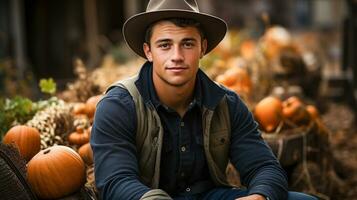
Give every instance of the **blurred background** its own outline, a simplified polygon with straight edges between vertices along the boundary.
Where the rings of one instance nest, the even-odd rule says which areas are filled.
[[[80,57],[89,69],[93,69],[101,64],[104,55],[111,54],[120,62],[123,53],[117,51],[122,45],[123,40],[121,32],[121,28],[124,22],[129,16],[145,10],[147,1],[141,0],[125,0],[121,1],[109,0],[99,1],[95,0],[57,1],[35,0],[0,0],[0,88],[1,96],[13,95],[12,89],[6,88],[4,79],[11,77],[17,80],[12,87],[21,87],[17,81],[30,79],[35,82],[44,77],[53,77],[61,90],[67,82],[74,79],[73,60]],[[343,67],[347,67],[348,63],[342,63],[343,57],[348,55],[348,53],[343,54],[344,49],[343,40],[347,34],[357,34],[351,30],[345,31],[343,30],[356,28],[345,25],[346,20],[355,13],[351,5],[353,0],[288,0],[284,1],[274,0],[225,0],[221,1],[205,0],[198,0],[202,11],[219,16],[227,21],[230,29],[248,30],[251,37],[260,37],[264,32],[267,24],[284,26],[294,32],[312,32],[323,33],[319,39],[325,39],[328,57]],[[269,18],[264,20],[264,15]],[[351,54],[356,55],[355,51]]]
[[[355,116],[357,111],[357,0],[196,0],[203,12],[221,17],[228,23],[229,31],[223,41],[201,61],[201,68],[214,80],[228,87],[241,96],[253,112],[265,139],[270,145],[289,175],[291,189],[310,193],[322,199],[357,199],[357,121]],[[92,97],[99,97],[112,82],[134,75],[145,61],[133,53],[123,41],[122,26],[126,19],[134,14],[145,11],[148,0],[0,0],[0,140],[14,125],[25,124],[37,128],[41,133],[41,149],[56,144],[64,144],[76,149],[80,146],[67,141],[67,136],[74,131],[86,129],[90,130],[95,109]],[[263,113],[267,113],[273,102],[270,97],[277,98],[282,108],[273,126],[267,127],[264,120],[276,117],[277,111],[272,112],[272,116],[260,116],[257,111],[263,107]],[[95,190],[92,164],[88,166],[87,183]],[[227,170],[233,183],[238,180],[234,171]]]

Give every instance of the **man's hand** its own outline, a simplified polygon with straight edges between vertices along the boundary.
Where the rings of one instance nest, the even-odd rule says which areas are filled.
[[[258,194],[252,194],[254,195],[250,195],[245,197],[238,198],[235,200],[265,200],[267,199],[263,196]]]

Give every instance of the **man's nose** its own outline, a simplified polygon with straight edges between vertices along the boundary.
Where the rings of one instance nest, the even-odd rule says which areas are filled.
[[[173,49],[171,60],[175,62],[182,61],[184,57],[183,54],[182,50],[179,45],[175,45]]]

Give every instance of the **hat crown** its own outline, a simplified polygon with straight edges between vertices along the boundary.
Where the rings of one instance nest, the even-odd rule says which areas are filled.
[[[150,12],[164,10],[182,10],[194,12],[199,12],[198,6],[196,2],[196,0],[150,0],[147,7],[146,12]]]

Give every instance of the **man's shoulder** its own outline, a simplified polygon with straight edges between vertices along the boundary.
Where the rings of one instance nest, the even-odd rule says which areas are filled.
[[[103,98],[104,99],[119,99],[117,100],[131,99],[132,101],[132,98],[128,90],[125,88],[118,86],[112,86],[107,92]]]
[[[105,116],[111,115],[112,116],[121,118],[121,117],[129,115],[135,113],[135,107],[134,102],[131,96],[128,91],[124,88],[117,86],[115,86],[108,91],[98,103],[97,106],[96,115]]]
[[[225,94],[227,98],[228,102],[232,103],[236,103],[241,102],[241,98],[240,98],[239,94],[238,94],[232,90],[222,85],[218,84],[221,87]]]
[[[244,110],[248,111],[247,110],[247,106],[246,104],[237,93],[233,91],[226,87],[222,86],[221,86],[225,93],[227,103],[230,113],[231,117],[232,116],[236,115],[240,113]]]

